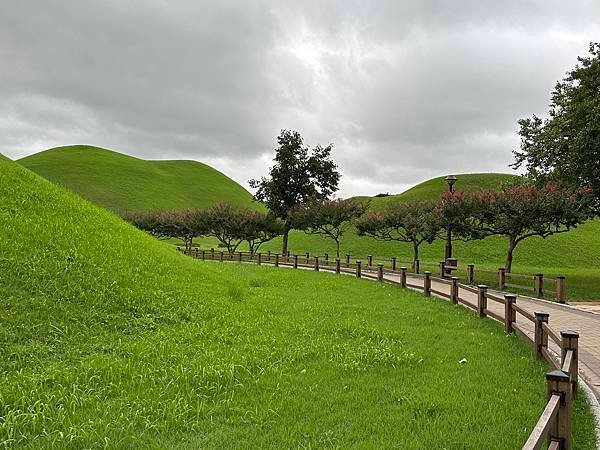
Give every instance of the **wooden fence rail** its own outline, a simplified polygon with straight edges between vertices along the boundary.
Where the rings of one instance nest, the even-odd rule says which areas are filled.
[[[507,288],[532,292],[533,296],[541,298],[553,297],[562,304],[566,301],[565,276],[549,277],[540,273],[532,275],[527,274],[509,273],[502,267],[495,271],[476,268],[474,264],[468,264],[464,267],[466,271],[465,282],[470,285],[484,284],[497,287],[502,291]],[[448,278],[454,272],[460,269],[455,259],[436,263],[417,260],[403,260],[396,257],[381,258],[369,255],[365,258],[361,258],[363,270],[377,269],[379,264],[383,264],[384,273],[399,274],[399,265],[406,266],[411,273],[422,274],[422,270],[426,269],[444,278]],[[327,252],[322,255],[313,255],[309,252],[298,254],[292,254],[280,255],[269,250],[265,253],[254,253],[254,260],[261,254],[262,261],[273,262],[276,257],[287,262],[297,257],[300,264],[314,265],[315,258],[319,258],[323,266],[329,266],[334,264],[336,258],[332,258]],[[340,258],[340,266],[356,269],[356,257],[346,253],[345,258]],[[206,259],[215,259],[215,254],[218,258],[221,254],[213,249],[205,250],[202,257]],[[200,257],[202,251],[197,248],[192,250],[192,255]],[[238,254],[250,255],[250,252],[234,252]],[[232,260],[225,251],[224,259]]]
[[[226,254],[219,252],[195,249],[190,251],[177,247],[177,250],[196,258],[223,261],[233,261],[260,264],[268,263],[277,267],[282,266],[328,271],[338,274],[345,273],[355,275],[358,279],[363,277],[421,291],[427,296],[435,295],[449,300],[455,304],[459,303],[475,311],[480,318],[490,317],[502,323],[507,333],[516,333],[531,343],[535,355],[546,360],[555,369],[546,373],[546,378],[548,390],[546,406],[523,448],[525,450],[541,449],[545,442],[549,449],[568,450],[572,449],[571,426],[572,403],[577,394],[578,376],[578,343],[579,335],[573,331],[562,331],[558,333],[549,326],[549,314],[544,312],[531,313],[518,304],[516,295],[507,293],[503,297],[489,293],[487,285],[481,284],[475,287],[460,283],[458,277],[453,276],[448,279],[444,267],[440,267],[439,277],[433,277],[431,270],[420,273],[419,268],[422,263],[414,261],[411,267],[414,273],[410,278],[422,280],[422,284],[408,283],[407,278],[408,266],[397,267],[399,260],[392,260],[392,267],[386,271],[383,263],[374,263],[372,256],[368,256],[364,267],[361,260],[352,261],[349,254],[343,261],[339,258],[331,260],[328,255],[287,255],[240,252]],[[499,314],[488,309],[488,300],[504,305],[504,314]],[[477,294],[477,302],[475,306],[460,296],[462,292]],[[521,325],[519,319],[532,322],[534,331],[532,338]],[[548,346],[549,339],[561,349],[560,358],[552,352]],[[470,264],[467,273],[467,281],[474,282],[473,268]],[[384,278],[386,274],[398,274],[401,281],[396,281]],[[498,274],[501,279],[512,274],[507,274],[503,269]],[[437,288],[432,288],[434,281]]]

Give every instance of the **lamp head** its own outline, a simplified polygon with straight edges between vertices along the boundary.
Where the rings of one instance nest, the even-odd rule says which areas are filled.
[[[458,178],[454,175],[448,175],[445,179],[446,183],[451,187],[456,183],[457,179]]]

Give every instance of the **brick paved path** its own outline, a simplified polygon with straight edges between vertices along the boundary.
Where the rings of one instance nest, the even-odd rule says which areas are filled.
[[[580,373],[590,386],[598,398],[600,398],[600,315],[570,306],[538,300],[527,297],[517,296],[517,304],[532,313],[537,312],[549,312],[549,325],[557,332],[568,330],[579,332],[579,353]],[[519,314],[517,314],[517,323],[529,336],[533,338],[534,324]],[[477,294],[460,289],[460,297],[474,306],[477,304]],[[504,317],[504,306],[494,301],[488,301],[488,309]],[[444,292],[449,292],[450,286],[439,282],[432,278],[432,289]],[[414,277],[408,274],[407,279],[409,283],[422,286],[423,278]],[[385,274],[383,278],[398,282],[400,281],[399,275]],[[560,354],[559,348],[550,341],[550,349]],[[502,296],[501,292],[490,290],[490,293]]]

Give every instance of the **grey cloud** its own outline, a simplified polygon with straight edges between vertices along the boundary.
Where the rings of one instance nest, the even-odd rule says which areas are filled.
[[[280,128],[300,129],[309,144],[335,142],[334,154],[344,172],[341,195],[395,192],[421,180],[447,172],[482,171],[507,171],[513,149],[518,145],[516,120],[533,112],[543,113],[553,84],[599,34],[600,4],[592,1],[418,1],[226,1],[218,2],[139,0],[16,2],[0,0],[0,95],[0,151],[16,158],[55,145],[90,143],[146,157],[197,159],[211,164],[243,183],[264,173]]]

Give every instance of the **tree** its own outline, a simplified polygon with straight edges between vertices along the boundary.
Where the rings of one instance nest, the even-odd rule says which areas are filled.
[[[483,191],[470,194],[470,201],[473,206],[470,219],[472,227],[476,229],[483,235],[502,235],[507,237],[508,245],[505,266],[508,272],[512,271],[513,254],[514,250],[519,243],[528,238],[535,236],[546,238],[552,235],[569,231],[593,216],[593,209],[594,199],[590,187],[576,188],[562,187],[559,183],[551,182],[540,188],[533,185],[528,186],[521,184],[506,188],[501,191]]]
[[[579,64],[561,81],[557,83],[552,94],[549,110],[549,118],[543,119],[535,115],[519,120],[521,141],[520,150],[514,152],[515,160],[513,167],[518,168],[524,165],[529,177],[541,184],[552,180],[575,186],[590,185],[597,201],[600,202],[600,43],[591,43],[589,50],[590,56],[578,58]]]
[[[335,200],[327,200],[315,201],[296,208],[292,214],[292,223],[294,228],[303,230],[309,234],[315,234],[331,238],[336,243],[336,254],[339,259],[340,253],[340,240],[344,233],[351,227],[353,221],[364,214],[366,207],[362,202],[352,199],[343,200],[339,199]]]
[[[244,236],[243,211],[234,207],[229,204],[221,203],[214,205],[203,212],[203,223],[206,228],[206,236],[214,236],[222,245],[226,247],[229,253],[233,253],[244,240]]]
[[[123,214],[123,218],[138,228],[149,233],[158,238],[176,238],[182,240],[187,251],[191,250],[193,239],[200,236],[206,235],[207,231],[206,225],[201,210],[191,209],[185,209],[181,210],[168,210],[144,212],[131,212]]]
[[[249,210],[244,210],[242,217],[242,234],[243,238],[248,244],[250,253],[253,254],[257,252],[261,245],[275,238],[283,233],[283,222],[271,214]]]
[[[319,144],[311,151],[303,145],[303,139],[297,131],[282,130],[277,140],[279,146],[276,150],[275,163],[270,169],[269,178],[263,177],[259,180],[249,180],[250,186],[257,190],[254,198],[267,206],[276,216],[284,221],[282,250],[282,254],[287,254],[289,232],[292,228],[290,213],[296,207],[307,202],[326,199],[337,190],[340,177],[337,167],[331,158],[332,145],[323,148]]]
[[[412,203],[398,203],[392,204],[383,212],[365,214],[355,222],[360,236],[366,235],[382,241],[394,241],[411,243],[413,247],[413,259],[419,259],[419,247],[424,242],[431,244],[436,238],[442,226],[441,210],[435,202],[423,201]]]

